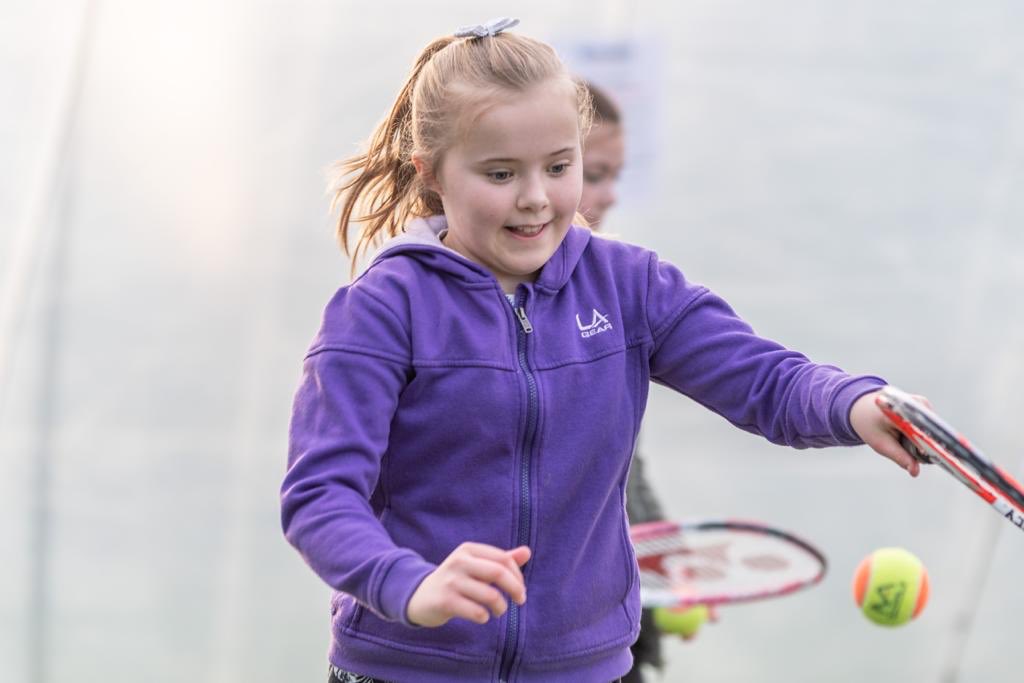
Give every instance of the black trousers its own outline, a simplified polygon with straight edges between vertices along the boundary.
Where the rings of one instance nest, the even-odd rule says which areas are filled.
[[[641,620],[640,633],[637,641],[630,647],[634,661],[633,668],[621,679],[622,683],[643,683],[645,679],[642,670],[645,664],[660,670],[663,665],[663,658],[661,648],[661,634],[654,621],[653,610],[644,608],[641,613]]]

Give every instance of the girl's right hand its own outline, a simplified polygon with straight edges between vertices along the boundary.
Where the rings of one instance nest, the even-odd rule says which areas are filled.
[[[410,599],[407,608],[407,619],[414,624],[427,627],[441,626],[457,616],[483,625],[491,616],[500,617],[507,609],[506,594],[521,606],[526,600],[526,586],[520,567],[530,559],[531,551],[526,545],[507,550],[484,544],[467,542],[460,545],[431,573],[423,580]]]

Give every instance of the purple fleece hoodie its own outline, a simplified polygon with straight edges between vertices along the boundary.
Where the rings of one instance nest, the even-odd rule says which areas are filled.
[[[878,377],[852,377],[759,337],[718,297],[648,251],[573,227],[533,284],[518,285],[513,309],[493,275],[440,244],[444,217],[413,221],[406,234],[390,242],[361,276],[335,294],[305,360],[290,431],[289,466],[282,488],[282,521],[287,538],[332,589],[333,641],[328,658],[340,668],[396,682],[503,681],[612,681],[628,671],[640,613],[637,572],[623,509],[628,467],[652,380],[686,394],[741,428],[794,448],[861,444],[848,421],[853,401],[885,383]],[[468,540],[506,548],[529,544],[533,558],[524,568],[528,601],[481,626],[458,618],[437,629],[409,625],[405,607],[421,580],[461,543]]]

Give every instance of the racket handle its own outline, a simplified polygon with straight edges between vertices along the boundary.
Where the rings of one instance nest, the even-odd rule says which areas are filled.
[[[900,445],[918,461],[923,464],[932,464],[931,458],[920,450],[905,434],[901,433],[898,436]]]

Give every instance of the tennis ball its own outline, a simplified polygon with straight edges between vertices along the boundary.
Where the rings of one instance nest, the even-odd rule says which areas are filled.
[[[709,611],[706,605],[698,605],[687,608],[676,608],[660,607],[654,609],[654,621],[659,630],[665,633],[678,634],[685,638],[692,637],[709,618]]]
[[[862,560],[854,573],[853,589],[856,602],[866,617],[877,624],[893,627],[902,625],[917,617],[926,605],[929,595],[929,580],[927,572],[920,560],[907,550],[900,548],[882,548],[876,550]]]

